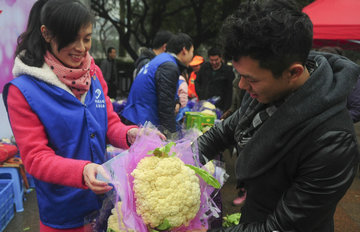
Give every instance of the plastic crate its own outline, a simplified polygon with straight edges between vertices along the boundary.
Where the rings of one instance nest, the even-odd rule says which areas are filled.
[[[14,201],[13,184],[13,180],[1,179],[0,180],[0,232],[4,231],[4,230],[8,224],[14,216]]]

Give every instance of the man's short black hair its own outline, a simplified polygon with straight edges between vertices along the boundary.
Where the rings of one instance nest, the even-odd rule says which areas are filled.
[[[235,13],[226,19],[222,29],[225,57],[236,61],[241,57],[248,56],[253,59],[259,61],[260,67],[271,70],[275,77],[280,76],[293,62],[300,62],[304,65],[305,64],[312,45],[313,31],[313,25],[309,18],[293,0],[266,0],[261,3],[258,1],[249,1],[243,2]]]
[[[179,33],[175,35],[169,40],[166,47],[166,51],[172,53],[177,54],[181,52],[181,51],[185,46],[186,50],[189,50],[193,46],[193,42],[190,36],[184,33]]]
[[[116,48],[112,47],[109,47],[107,50],[107,54],[109,55],[112,51],[112,50]]]
[[[222,50],[220,48],[216,47],[213,47],[209,49],[208,52],[208,57],[213,56],[217,56],[222,57]]]
[[[157,32],[153,40],[152,44],[152,48],[154,49],[158,49],[168,42],[171,38],[174,35],[171,32],[163,30]]]

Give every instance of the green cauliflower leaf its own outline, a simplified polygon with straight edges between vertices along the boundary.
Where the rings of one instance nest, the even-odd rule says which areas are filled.
[[[203,169],[190,165],[186,164],[186,166],[194,170],[196,174],[197,174],[208,184],[212,186],[217,189],[219,189],[221,186],[218,180],[216,179],[209,173]]]

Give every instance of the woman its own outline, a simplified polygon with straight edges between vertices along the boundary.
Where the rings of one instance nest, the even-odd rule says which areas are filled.
[[[27,171],[34,176],[40,214],[40,232],[57,231],[85,231],[84,217],[99,209],[102,202],[101,195],[113,188],[104,182],[96,180],[97,169],[103,161],[107,142],[119,148],[127,148],[135,139],[138,132],[137,126],[125,126],[118,118],[107,95],[108,89],[106,83],[100,70],[88,52],[91,46],[92,25],[93,19],[89,10],[78,1],[68,0],[38,0],[34,5],[31,10],[26,31],[19,37],[13,73],[16,78],[6,85],[4,89],[4,100],[8,113],[14,135],[20,151],[23,162]]]

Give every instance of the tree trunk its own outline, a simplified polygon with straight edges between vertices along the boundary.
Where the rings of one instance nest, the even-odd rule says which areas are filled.
[[[121,22],[125,22],[126,11],[125,10],[125,0],[121,0],[119,1],[120,5],[119,13],[120,15],[120,20]],[[124,39],[120,37],[119,38],[119,56],[121,57],[125,57],[126,53],[126,51],[121,42]],[[120,27],[119,30],[121,30],[121,33],[118,34],[125,34],[125,27]]]

